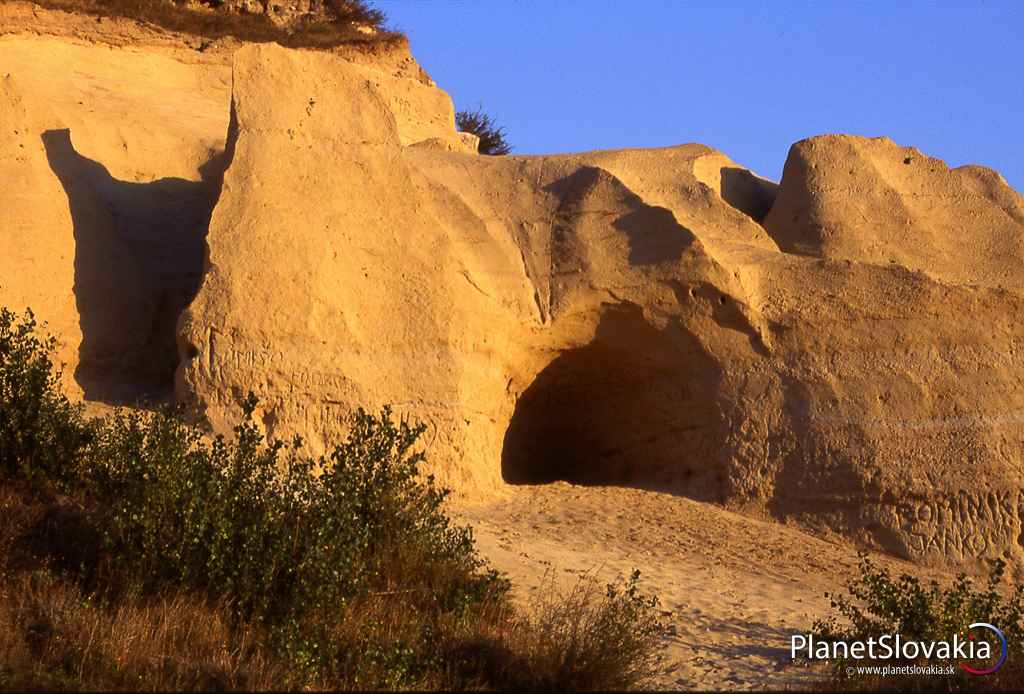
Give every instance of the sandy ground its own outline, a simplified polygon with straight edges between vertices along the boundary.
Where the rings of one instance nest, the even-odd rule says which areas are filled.
[[[587,487],[558,483],[548,486],[511,488],[506,498],[479,505],[453,504],[453,516],[472,525],[480,552],[512,579],[521,600],[528,603],[530,594],[544,588],[546,576],[553,575],[561,586],[569,586],[587,571],[604,581],[615,580],[639,568],[642,590],[659,595],[668,631],[662,642],[661,673],[653,685],[660,689],[765,689],[796,688],[812,683],[815,673],[789,662],[789,635],[806,629],[829,609],[825,591],[838,589],[857,571],[857,549],[828,542],[786,525],[747,518],[715,506],[665,494],[632,489]],[[911,569],[910,565],[882,557],[878,560],[896,570]]]

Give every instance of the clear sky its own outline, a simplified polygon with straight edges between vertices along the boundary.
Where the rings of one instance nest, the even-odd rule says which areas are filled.
[[[517,153],[531,154],[625,147],[646,147],[698,142],[711,145],[764,176],[778,180],[790,144],[811,135],[833,132],[888,137],[956,165],[975,163],[996,168],[1020,192],[1024,184],[1024,0],[838,2],[631,0],[376,0],[393,26],[409,34],[414,55],[461,109],[481,105],[506,128]]]

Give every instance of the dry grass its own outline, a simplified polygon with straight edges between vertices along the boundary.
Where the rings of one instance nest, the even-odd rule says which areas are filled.
[[[186,424],[173,412],[115,414],[101,420],[88,420],[57,390],[60,380],[48,356],[53,340],[35,338],[32,314],[23,320],[0,308],[0,690],[517,689],[591,690],[636,687],[651,673],[659,626],[654,618],[656,601],[637,594],[637,574],[624,586],[609,586],[603,596],[592,580],[563,596],[548,588],[536,610],[526,615],[513,609],[508,583],[478,556],[469,529],[453,526],[442,508],[447,492],[417,474],[424,453],[413,448],[424,427],[392,422],[388,407],[379,418],[359,410],[346,440],[326,459],[305,458],[282,442],[266,443],[251,417],[258,403],[250,393],[233,438],[205,446],[200,430]]]
[[[115,602],[104,600],[54,569],[54,548],[46,545],[49,537],[42,530],[62,500],[31,497],[24,488],[0,484],[0,513],[4,518],[0,536],[0,691],[63,690],[113,690],[154,689],[158,690],[277,689],[289,682],[289,674],[260,644],[260,636],[250,625],[229,625],[224,611],[182,591],[147,597],[128,594]]]
[[[513,638],[509,646],[519,659],[518,669],[522,678],[517,684],[530,689],[567,689],[578,691],[637,689],[646,684],[655,673],[657,647],[663,630],[656,618],[657,599],[641,597],[635,588],[639,572],[624,586],[603,586],[591,577],[585,576],[566,591],[556,590],[551,578],[538,593],[540,597],[528,616],[521,619],[511,631]]]
[[[295,688],[338,690],[415,687],[426,690],[608,690],[641,688],[653,674],[658,626],[628,587],[609,593],[592,579],[583,580],[565,593],[546,585],[537,604],[525,614],[514,609],[503,593],[479,602],[467,614],[430,608],[456,578],[441,571],[416,577],[423,590],[385,590],[362,595],[346,606],[343,619],[321,625],[332,643],[351,656],[341,678],[315,678],[271,646],[266,633],[254,625],[232,623],[229,610],[182,588],[154,594],[110,588],[118,583],[116,560],[96,555],[98,544],[78,536],[69,521],[83,500],[40,495],[21,483],[0,483],[0,571],[0,691],[168,690],[179,691],[262,691]],[[412,648],[428,634],[435,660],[426,664]],[[418,571],[409,556],[394,559],[388,573]],[[100,580],[88,566],[99,566]]]
[[[402,34],[384,29],[383,14],[366,6],[361,0],[332,4],[337,7],[335,22],[304,22],[292,28],[277,27],[263,15],[214,11],[196,11],[179,7],[157,0],[34,0],[43,7],[92,15],[97,17],[124,18],[147,23],[171,31],[198,36],[213,40],[228,37],[254,42],[277,42],[288,47],[325,48],[345,44],[370,44],[389,43],[402,39]],[[368,34],[358,31],[357,25],[367,25],[377,29],[376,33]]]
[[[538,592],[543,596],[524,613],[515,611],[507,601],[494,600],[471,620],[446,619],[444,624],[430,625],[400,616],[429,614],[413,595],[374,596],[350,608],[349,617],[334,637],[358,650],[368,643],[394,643],[410,639],[423,628],[435,627],[438,638],[439,667],[420,683],[428,690],[589,691],[621,691],[642,689],[656,675],[656,654],[662,631],[653,614],[640,606],[652,603],[625,590],[602,586],[595,580],[586,576],[566,591],[556,589],[551,580]]]
[[[182,593],[147,599],[123,600],[112,606],[104,606],[75,586],[45,571],[32,574],[24,573],[0,581],[0,681],[1,690],[125,690],[136,689],[194,691],[201,690],[279,689],[289,681],[287,669],[274,662],[250,627],[233,628],[224,620],[224,613]]]

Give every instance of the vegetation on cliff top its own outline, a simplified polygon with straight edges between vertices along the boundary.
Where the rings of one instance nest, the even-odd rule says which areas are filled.
[[[507,140],[505,129],[497,124],[493,117],[484,112],[481,106],[474,111],[461,110],[456,113],[456,127],[459,131],[473,134],[479,137],[478,151],[480,154],[497,156],[510,154],[513,148]]]
[[[423,427],[393,422],[389,411],[355,414],[347,439],[317,459],[304,454],[302,442],[265,441],[254,417],[256,399],[248,398],[232,437],[210,437],[172,412],[118,412],[106,419],[90,419],[59,390],[60,374],[50,359],[54,341],[38,337],[31,312],[23,318],[0,308],[0,566],[0,690],[387,688],[611,690],[639,686],[652,674],[659,631],[654,600],[637,593],[637,574],[601,593],[588,581],[566,596],[546,599],[526,614],[513,606],[509,583],[477,555],[470,529],[454,525],[443,510],[447,491],[419,473],[424,454],[415,447]]]
[[[296,20],[283,25],[275,24],[266,13],[247,12],[222,0],[66,0],[35,0],[42,7],[83,13],[98,17],[123,18],[149,23],[167,30],[198,36],[213,40],[232,36],[242,41],[265,42],[274,41],[289,47],[325,48],[341,44],[389,42],[401,38],[401,34],[387,29],[385,14],[364,0],[323,0],[317,12],[297,16]],[[275,5],[293,4],[295,0],[283,0]]]

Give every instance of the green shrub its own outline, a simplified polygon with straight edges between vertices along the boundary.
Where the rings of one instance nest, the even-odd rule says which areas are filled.
[[[479,573],[483,563],[476,555],[469,529],[453,527],[441,508],[447,492],[417,473],[424,454],[412,450],[423,428],[392,422],[388,408],[379,417],[358,411],[347,440],[319,460],[302,455],[301,441],[265,443],[251,416],[257,402],[251,396],[232,440],[219,437],[207,446],[199,429],[184,424],[171,413],[114,415],[91,449],[91,491],[104,500],[106,547],[133,576],[142,577],[150,590],[166,585],[193,586],[226,603],[238,619],[251,620],[269,629],[279,647],[315,672],[330,671],[348,657],[332,647],[330,625],[342,617],[348,601],[376,590],[415,589],[430,590],[435,611],[463,613],[506,587],[495,572]],[[440,571],[446,581],[431,586],[429,578]]]
[[[475,111],[460,110],[456,114],[456,126],[459,131],[471,133],[479,137],[478,153],[486,155],[506,155],[512,152],[512,146],[507,142],[505,129],[498,126],[492,117],[482,111],[482,107],[478,107]]]
[[[236,663],[212,680],[196,677],[194,686],[245,686],[248,680],[233,669],[243,662],[260,682],[272,676],[277,686],[327,688],[452,688],[607,689],[635,686],[650,673],[657,628],[653,601],[636,593],[636,574],[626,586],[610,586],[602,599],[589,586],[543,603],[536,616],[520,617],[509,598],[509,583],[477,555],[469,528],[454,526],[443,510],[448,492],[419,471],[425,455],[416,446],[424,427],[393,421],[388,407],[378,416],[359,410],[351,420],[348,436],[326,456],[306,456],[301,440],[266,442],[252,416],[258,403],[250,394],[232,437],[211,437],[173,412],[118,411],[104,420],[86,421],[59,391],[59,377],[48,355],[54,341],[36,338],[31,312],[21,323],[7,310],[0,312],[0,420],[4,457],[0,472],[0,505],[7,521],[0,531],[0,658],[23,664],[14,670],[0,664],[0,689],[34,682],[78,689],[124,684],[122,663],[130,663],[145,688],[184,686],[213,662]],[[168,600],[180,604],[207,627],[207,643],[230,640],[239,650],[227,659],[190,647],[192,661],[152,668],[171,642],[187,637],[188,617],[167,611]],[[26,585],[36,585],[32,609],[49,615],[26,620],[18,597]],[[57,484],[61,494],[40,493]],[[25,582],[42,575],[45,585]],[[154,634],[146,644],[137,634]]]
[[[1024,653],[1024,586],[1019,585],[1008,593],[1003,585],[1005,562],[997,560],[983,589],[977,589],[972,580],[962,573],[945,589],[933,580],[926,587],[918,578],[905,573],[895,579],[887,569],[875,566],[866,555],[861,555],[859,576],[847,584],[845,594],[827,594],[835,613],[814,622],[813,634],[822,641],[866,641],[872,637],[877,639],[884,634],[899,635],[903,641],[950,641],[955,633],[963,639],[971,623],[980,622],[996,625],[1006,635],[1010,654],[1004,667],[993,675],[978,677],[965,673],[954,661],[955,675],[947,677],[893,676],[877,679],[862,676],[846,667],[859,664],[840,659],[830,662],[831,683],[841,688],[869,688],[934,689],[938,686],[950,691],[981,687],[1019,687],[1024,681],[1020,660]],[[992,640],[993,654],[1001,654],[1001,644]],[[881,663],[858,663],[864,666]]]
[[[56,345],[55,337],[37,337],[35,316],[29,309],[22,318],[0,306],[0,472],[7,476],[34,476],[59,481],[67,479],[93,434],[93,427],[83,418],[81,406],[72,405],[60,389],[61,370],[53,364],[50,356]]]
[[[382,31],[387,17],[382,11],[370,5],[363,0],[325,0],[325,6],[328,10],[334,22],[351,24],[356,23],[367,25]]]

